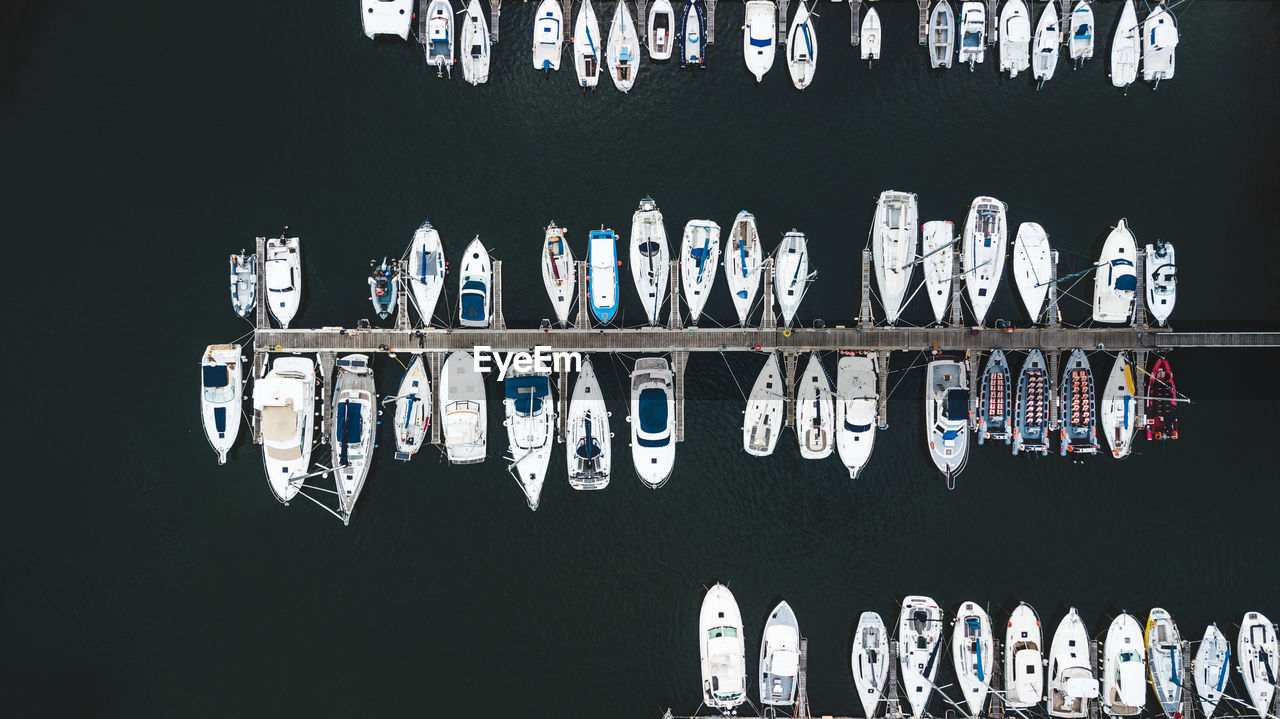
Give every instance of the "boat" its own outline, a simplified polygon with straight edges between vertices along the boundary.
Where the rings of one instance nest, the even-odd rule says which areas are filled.
[[[611,447],[610,414],[606,407],[602,391],[589,358],[584,358],[571,394],[566,422],[566,453],[569,483],[575,490],[589,490],[604,489],[609,484],[611,467]]]
[[[446,456],[452,464],[472,464],[484,461],[487,448],[487,407],[484,377],[476,368],[473,356],[469,352],[457,351],[449,356],[440,370],[439,393],[441,424]]]
[[[395,404],[394,420],[396,448],[395,459],[403,461],[407,461],[422,448],[426,441],[426,433],[431,421],[432,409],[432,398],[429,374],[426,369],[420,353],[415,353],[412,361],[402,378],[394,396]]]
[[[889,664],[891,660],[887,630],[879,614],[870,611],[861,613],[857,626],[851,652],[851,664],[854,683],[866,717],[871,718],[876,716],[878,706],[883,698],[888,676]]]
[[[1084,454],[1095,454],[1098,449],[1096,434],[1095,394],[1093,374],[1084,350],[1076,349],[1071,354],[1064,368],[1061,386],[1061,405],[1060,454],[1064,457],[1067,453]]]
[[[639,208],[633,215],[631,228],[629,260],[634,283],[650,325],[658,325],[661,319],[661,309],[666,297],[670,268],[669,248],[662,215],[652,198],[646,197],[639,202]]]
[[[1116,34],[1111,49],[1111,79],[1113,86],[1125,89],[1136,80],[1140,55],[1141,35],[1133,0],[1125,0],[1118,22]]]
[[[805,2],[801,0],[790,27],[786,48],[788,70],[794,86],[799,90],[804,90],[811,83],[816,70],[818,47],[812,16]]]
[[[1048,657],[1047,674],[1048,697],[1047,708],[1049,716],[1059,719],[1083,719],[1088,716],[1090,701],[1099,697],[1099,686],[1092,669],[1089,649],[1090,641],[1086,626],[1073,606],[1059,624],[1054,633]]]
[[[949,489],[954,489],[954,479],[964,468],[967,458],[968,443],[969,397],[969,380],[965,363],[962,359],[941,355],[928,364],[926,372],[925,403],[924,421],[929,444],[930,455],[936,467],[945,475]]]
[[[699,641],[703,696],[703,703],[711,709],[730,710],[744,703],[746,686],[745,651],[742,620],[738,606],[731,592],[724,585],[716,584],[709,590],[702,603],[699,618]]]
[[[747,212],[743,211],[738,213],[732,226],[724,257],[724,267],[726,279],[740,323],[745,327],[760,281],[762,249],[754,216]]]
[[[1129,456],[1136,428],[1137,400],[1136,384],[1127,352],[1122,351],[1118,354],[1101,395],[1101,404],[1099,412],[1103,434],[1107,441],[1115,458],[1119,459]]]
[[[671,476],[675,454],[675,408],[672,371],[665,358],[645,357],[637,360],[631,376],[631,389],[630,414],[632,457],[637,474],[645,485],[654,489],[662,488]]]
[[[1016,456],[1021,450],[1046,455],[1049,451],[1048,418],[1050,400],[1049,377],[1044,357],[1041,351],[1037,349],[1031,351],[1024,361],[1018,377],[1017,395],[1013,418],[1012,441],[1012,453]]]
[[[982,445],[986,439],[1002,440],[1009,445],[1011,441],[1011,420],[1014,401],[1011,373],[1003,351],[998,349],[992,351],[982,375],[979,393],[977,437],[978,444]]]
[[[1053,77],[1058,62],[1060,39],[1059,16],[1054,4],[1050,1],[1042,12],[1036,28],[1032,50],[1032,76],[1039,81],[1038,88]]]
[[[713,287],[720,251],[720,226],[712,220],[690,220],[684,228],[680,254],[680,268],[684,298],[689,311],[691,323],[696,325]]]
[[[932,68],[950,68],[953,62],[956,28],[955,16],[948,0],[940,0],[934,6],[931,12],[928,23],[928,43],[930,63]]]
[[[837,393],[835,399],[836,444],[839,457],[849,472],[850,478],[856,478],[868,462],[873,449],[877,423],[878,401],[877,389],[878,367],[875,355],[852,354],[841,356],[837,364]]]
[[[402,41],[407,39],[414,12],[414,0],[361,0],[361,13],[363,32],[367,38],[372,39],[379,35],[387,35],[398,36]]]
[[[801,457],[805,459],[822,459],[830,456],[833,450],[832,434],[834,423],[834,409],[830,383],[817,352],[812,352],[801,376],[796,394],[795,425]]]
[[[923,252],[921,261],[925,278],[925,284],[936,322],[941,324],[948,308],[952,288],[954,269],[954,227],[951,221],[935,221],[924,222],[922,233]]]
[[[942,611],[934,600],[924,596],[913,595],[904,598],[899,618],[898,643],[902,683],[906,691],[913,719],[920,719],[925,714],[929,700],[934,688],[942,647],[941,635],[943,618]]]
[[[995,198],[985,196],[976,198],[970,207],[964,228],[962,254],[963,273],[966,287],[977,324],[981,327],[999,285],[1006,258],[1007,240],[1006,205]]]
[[[563,327],[567,325],[571,305],[575,296],[576,284],[576,267],[572,251],[565,238],[565,229],[557,227],[553,221],[545,229],[543,250],[541,258],[541,267],[543,282],[554,309],[558,323]]]
[[[462,58],[463,79],[473,86],[487,82],[490,69],[490,38],[486,20],[479,0],[470,0],[465,12],[459,45],[463,49]]]
[[[1165,325],[1176,303],[1177,269],[1175,251],[1172,243],[1157,240],[1156,245],[1147,244],[1145,247],[1144,270],[1147,274],[1146,281],[1147,293],[1146,302],[1148,310],[1161,326]]]
[[[1186,674],[1182,659],[1182,643],[1180,633],[1170,614],[1162,608],[1152,608],[1145,627],[1144,639],[1146,644],[1148,673],[1152,688],[1167,719],[1181,719],[1180,707]]]
[[[770,353],[753,386],[746,405],[743,423],[743,450],[754,456],[770,456],[774,450],[783,427],[783,418],[786,396],[783,392],[783,387],[777,354]]]
[[[952,659],[961,693],[972,717],[984,716],[994,666],[994,641],[989,615],[973,601],[966,601],[959,608],[954,625],[952,644]]]
[[[587,88],[597,87],[601,60],[601,54],[599,42],[600,34],[599,24],[591,0],[584,0],[576,18],[573,39],[573,51],[575,72],[580,86]]]
[[[1251,611],[1246,613],[1240,626],[1237,643],[1237,660],[1247,693],[1254,709],[1260,718],[1269,714],[1276,695],[1277,681],[1280,676],[1280,649],[1274,624],[1259,612]]]
[[[958,58],[960,63],[967,63],[972,72],[975,64],[983,62],[985,57],[986,37],[986,9],[984,3],[974,0],[966,0],[961,6],[959,25],[960,41]]]
[[[489,255],[477,235],[466,248],[461,266],[459,282],[459,320],[462,327],[484,328],[489,326],[492,316],[491,292],[492,284],[492,268]]]
[[[1033,323],[1039,323],[1051,277],[1052,261],[1048,237],[1042,226],[1034,222],[1024,222],[1019,225],[1013,245],[1012,275],[1021,299]]]
[[[1127,613],[1123,613],[1113,619],[1106,634],[1103,650],[1102,691],[1101,705],[1105,714],[1114,717],[1140,715],[1145,705],[1146,693],[1144,648],[1141,629],[1136,619]]]
[[[919,226],[917,222],[917,199],[916,194],[889,190],[880,194],[873,220],[871,240],[877,284],[888,324],[894,324],[898,321],[910,283],[919,246]]]
[[[775,292],[785,327],[790,328],[794,321],[796,312],[804,296],[811,277],[809,270],[809,257],[807,249],[807,236],[793,229],[785,234],[775,256]]]
[[[444,281],[447,270],[447,263],[442,243],[438,233],[429,220],[425,220],[415,232],[411,245],[408,271],[409,287],[423,325],[429,326],[434,316],[435,308],[444,285]]]
[[[675,13],[670,0],[656,0],[649,8],[647,27],[647,43],[650,59],[656,61],[666,61],[672,57],[674,43]]]
[[[557,0],[542,0],[535,13],[532,50],[532,62],[535,69],[547,72],[559,69],[564,39],[563,12]]]
[[[800,636],[797,619],[787,602],[781,601],[772,611],[766,623],[762,637],[759,661],[760,675],[759,691],[761,704],[772,706],[791,706],[797,702],[797,696],[800,653]]]
[[[1218,704],[1223,697],[1229,677],[1231,651],[1229,641],[1216,625],[1211,623],[1205,630],[1204,635],[1199,645],[1192,665],[1195,689],[1200,701],[1204,719],[1212,719]]]
[[[337,376],[334,386],[332,413],[334,417],[330,439],[333,456],[335,481],[340,515],[345,524],[349,521],[365,482],[373,459],[374,437],[376,426],[377,398],[374,378],[367,354],[352,354],[339,357],[336,362]]]
[[[255,308],[257,292],[257,254],[247,254],[243,251],[239,254],[232,254],[229,259],[230,277],[230,291],[233,308],[240,317],[246,317]]]
[[[1132,318],[1135,300],[1136,282],[1134,262],[1136,254],[1135,239],[1128,227],[1125,219],[1121,219],[1105,241],[1094,277],[1093,321],[1105,323],[1126,323]]]
[[[1034,707],[1040,703],[1044,690],[1043,659],[1043,638],[1039,618],[1031,606],[1022,601],[1013,611],[1007,624],[1004,646],[1005,652],[1004,681],[1006,706],[1013,709],[1024,709]]]
[[[264,279],[267,291],[268,308],[282,328],[287,328],[299,309],[302,286],[302,277],[300,257],[300,240],[296,237],[279,237],[268,239],[266,243],[265,256]]]
[[[1148,377],[1145,402],[1146,432],[1147,440],[1165,440],[1178,438],[1178,421],[1176,411],[1176,386],[1171,368],[1166,358],[1159,357]]]
[[[381,319],[385,319],[395,310],[398,298],[397,263],[390,262],[385,256],[381,263],[371,260],[372,271],[368,281],[371,302],[375,313]]]
[[[1142,31],[1142,68],[1144,81],[1155,83],[1156,88],[1161,80],[1168,80],[1174,77],[1176,48],[1179,38],[1174,15],[1162,4],[1157,4],[1150,12],[1144,21]]]
[[[626,94],[633,87],[638,70],[638,65],[640,58],[639,39],[630,7],[625,0],[619,0],[611,24],[606,53],[606,61],[610,76],[616,88]]]
[[[1023,0],[1006,0],[1000,12],[998,28],[996,34],[999,43],[1000,71],[1009,73],[1010,80],[1015,78],[1019,72],[1027,70],[1030,64],[1031,25],[1028,10]]]
[[[680,59],[682,68],[692,66],[702,68],[706,67],[705,53],[707,44],[705,35],[706,15],[700,0],[685,0],[681,16],[679,41],[680,47]]]
[[[748,69],[759,83],[772,66],[775,54],[776,22],[776,9],[772,0],[747,0],[743,38],[744,57]]]
[[[618,264],[615,233],[611,230],[590,231],[587,259],[588,267],[588,287],[591,313],[602,323],[609,323],[617,313],[619,290]]]
[[[451,68],[455,61],[454,50],[454,11],[450,0],[432,0],[423,15],[419,17],[419,35],[423,43],[427,64],[436,68],[438,78],[447,72],[451,78]]]
[[[860,31],[860,37],[861,59],[868,61],[869,66],[871,61],[880,59],[881,53],[882,28],[878,12],[875,7],[869,7],[863,19]]]
[[[552,450],[555,446],[556,416],[549,375],[530,371],[511,370],[504,382],[504,426],[507,430],[509,453],[508,470],[521,486],[530,510],[537,510]]]
[[[1076,0],[1070,19],[1070,36],[1068,42],[1069,57],[1077,69],[1083,65],[1084,61],[1092,58],[1094,47],[1095,19],[1089,0]]]
[[[241,426],[243,374],[240,344],[216,344],[207,346],[202,356],[201,367],[201,405],[202,423],[206,436],[217,455],[219,464],[225,464],[228,452],[235,444]]]
[[[254,381],[253,398],[254,412],[258,413],[265,472],[273,494],[281,503],[289,503],[301,489],[309,467],[313,443],[316,376],[314,362],[308,357],[280,357],[275,360],[266,376]]]

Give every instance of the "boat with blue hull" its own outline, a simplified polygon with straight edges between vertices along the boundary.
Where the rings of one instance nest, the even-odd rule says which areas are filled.
[[[1065,456],[1069,453],[1080,454],[1096,454],[1099,446],[1096,435],[1096,399],[1093,374],[1084,350],[1076,349],[1072,353],[1064,369],[1061,386],[1061,405],[1060,454]]]
[[[681,14],[679,35],[680,57],[681,68],[692,67],[706,69],[706,13],[700,0],[686,0]]]
[[[1012,453],[1016,456],[1021,450],[1047,455],[1049,448],[1048,428],[1047,424],[1050,398],[1049,379],[1044,356],[1040,350],[1032,350],[1024,362],[1019,374],[1016,403],[1013,415],[1012,442]]]
[[[602,323],[609,323],[614,319],[618,308],[619,287],[617,250],[615,233],[611,230],[602,229],[590,233],[587,258],[588,266],[588,288],[591,313]]]
[[[989,358],[981,380],[978,414],[977,442],[981,446],[986,439],[1002,440],[1008,445],[1011,439],[1010,424],[1012,406],[1011,387],[1011,374],[1003,350],[994,350]]]

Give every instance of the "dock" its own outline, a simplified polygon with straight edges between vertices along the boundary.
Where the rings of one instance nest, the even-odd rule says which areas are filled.
[[[929,6],[929,0],[916,0],[918,9],[918,39],[919,45],[924,46],[927,44],[928,32]]]
[[[707,23],[706,34],[708,44],[714,44],[715,40],[715,26],[716,8],[717,0],[706,0],[707,14]]]
[[[489,0],[491,13],[490,26],[490,35],[491,43],[496,44],[499,42],[499,25],[502,0]]]
[[[851,45],[856,46],[860,45],[860,10],[861,0],[849,0],[850,14],[850,23]]]

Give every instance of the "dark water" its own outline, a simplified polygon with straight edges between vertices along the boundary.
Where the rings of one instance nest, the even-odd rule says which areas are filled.
[[[1018,599],[1034,604],[1048,624],[1077,605],[1094,632],[1119,610],[1171,609],[1185,634],[1198,638],[1206,622],[1232,627],[1246,608],[1278,616],[1273,352],[1179,352],[1172,359],[1180,387],[1196,401],[1182,415],[1182,441],[1140,443],[1121,461],[1010,458],[1004,448],[982,448],[947,493],[923,450],[917,371],[894,373],[889,430],[880,434],[870,468],[851,482],[836,460],[802,463],[789,435],[771,459],[751,461],[739,450],[741,398],[733,377],[746,385],[759,358],[696,356],[691,363],[687,438],[665,489],[653,493],[629,469],[621,423],[623,362],[596,360],[613,401],[618,467],[605,493],[575,493],[564,482],[560,454],[535,515],[500,463],[451,468],[432,456],[392,463],[389,437],[349,528],[304,503],[279,507],[263,484],[258,450],[242,442],[227,467],[216,467],[196,418],[195,358],[206,343],[232,340],[249,329],[229,312],[225,285],[226,254],[288,224],[305,239],[304,326],[351,324],[369,312],[364,281],[369,257],[398,254],[425,216],[440,228],[453,254],[477,232],[506,261],[506,320],[515,327],[551,315],[533,262],[547,220],[569,227],[577,253],[595,226],[625,228],[641,195],[659,201],[674,240],[689,217],[711,217],[726,227],[739,209],[751,209],[770,248],[793,225],[807,232],[819,276],[800,311],[804,321],[848,322],[857,313],[856,272],[877,192],[912,189],[921,196],[921,218],[958,221],[972,196],[990,193],[1009,203],[1011,223],[1036,220],[1064,253],[1063,272],[1084,266],[1118,217],[1127,216],[1141,243],[1158,237],[1176,241],[1182,268],[1175,327],[1277,329],[1280,16],[1274,3],[1204,1],[1183,5],[1177,79],[1124,95],[1110,88],[1105,55],[1073,73],[1064,63],[1042,92],[1029,79],[999,80],[992,64],[933,75],[916,44],[914,4],[882,6],[886,59],[868,72],[847,42],[848,6],[822,3],[820,65],[812,88],[795,93],[780,61],[757,88],[740,61],[741,6],[719,8],[718,41],[702,74],[644,64],[632,96],[574,88],[571,69],[544,78],[528,66],[531,5],[505,7],[491,84],[478,88],[436,79],[414,47],[360,35],[355,3],[20,3],[6,11],[0,111],[7,244],[22,267],[39,280],[37,259],[66,273],[50,282],[22,279],[11,297],[37,298],[8,345],[12,460],[6,463],[0,702],[6,716],[392,716],[438,711],[519,712],[535,716],[657,716],[664,706],[692,712],[699,704],[696,616],[704,585],[729,581],[747,619],[749,671],[767,610],[781,597],[794,607],[810,641],[810,698],[815,711],[847,714],[858,710],[848,670],[849,634],[865,608],[893,616],[903,593],[929,593],[951,609],[967,598],[991,604],[997,620]],[[1021,319],[1012,293],[1001,294],[989,316]],[[722,284],[706,311],[723,322],[733,314]],[[1109,37],[1119,5],[1097,9]],[[634,294],[623,294],[628,325],[640,316]],[[1082,302],[1064,305],[1068,321],[1085,320]],[[928,319],[925,298],[916,298],[907,317]],[[379,380],[384,389],[399,367],[383,360]],[[504,449],[494,412],[491,455]]]

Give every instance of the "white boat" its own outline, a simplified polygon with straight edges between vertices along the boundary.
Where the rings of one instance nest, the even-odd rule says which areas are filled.
[[[465,12],[459,45],[462,49],[462,67],[464,80],[474,86],[488,81],[490,66],[490,37],[484,13],[478,0],[470,0]]]
[[[720,226],[712,220],[690,220],[684,228],[680,254],[680,267],[683,293],[692,324],[696,325],[714,284],[720,253]]]
[[[1163,4],[1158,4],[1152,9],[1143,23],[1142,36],[1142,66],[1144,82],[1154,82],[1157,87],[1161,80],[1173,79],[1175,69],[1175,57],[1179,36],[1174,16]]]
[[[225,464],[227,455],[237,439],[241,423],[241,408],[243,379],[243,370],[240,344],[218,344],[206,347],[201,361],[201,403],[202,423],[206,436],[217,455],[219,464]]]
[[[1089,652],[1090,640],[1085,625],[1073,606],[1059,624],[1053,636],[1048,659],[1047,675],[1048,695],[1047,709],[1050,716],[1060,719],[1083,719],[1088,716],[1089,702],[1099,696],[1098,682],[1093,673]]]
[[[1104,641],[1102,679],[1103,689],[1101,702],[1104,713],[1112,717],[1140,715],[1145,705],[1146,692],[1144,647],[1140,624],[1130,615],[1123,612],[1111,622]]]
[[[279,357],[274,362],[266,377],[254,380],[253,399],[254,410],[259,414],[264,464],[269,487],[280,502],[287,503],[295,497],[301,488],[309,467],[313,441],[315,410],[315,364],[309,357]]]
[[[862,612],[856,629],[851,654],[851,665],[854,683],[866,717],[871,718],[876,716],[878,705],[882,701],[887,681],[890,658],[888,632],[879,614],[874,612]]]
[[[681,16],[679,36],[681,67],[693,66],[700,68],[706,68],[705,56],[706,42],[705,32],[706,14],[699,0],[685,0]]]
[[[868,7],[867,13],[863,18],[860,30],[860,46],[861,58],[870,64],[871,61],[880,59],[881,53],[882,28],[878,12],[874,7]]]
[[[776,50],[776,9],[772,0],[748,0],[745,12],[745,23],[743,37],[744,58],[748,69],[759,83],[772,66]]]
[[[372,39],[379,35],[388,35],[397,36],[403,40],[407,40],[414,11],[414,0],[361,0],[361,14],[363,31],[366,37]]]
[[[1023,709],[1034,707],[1040,703],[1044,690],[1043,659],[1043,638],[1039,618],[1027,603],[1019,603],[1012,613],[1006,627],[1004,667],[1005,704],[1010,708]]]
[[[243,251],[239,254],[232,254],[229,258],[230,290],[233,308],[238,315],[246,318],[256,305],[257,297],[257,255],[245,253]]]
[[[747,402],[743,423],[743,450],[754,456],[770,456],[774,450],[783,427],[783,417],[786,398],[780,372],[777,353],[770,353],[753,386]]]
[[[835,401],[836,444],[839,457],[848,470],[851,478],[856,478],[869,460],[874,444],[877,421],[878,400],[877,393],[877,363],[875,355],[841,355],[837,367],[837,390]]]
[[[661,308],[666,298],[670,269],[669,249],[662,215],[652,198],[645,197],[640,201],[639,208],[633,215],[631,229],[629,259],[634,283],[650,325],[658,325],[661,319]]]
[[[580,86],[587,88],[597,87],[601,60],[600,31],[598,22],[591,0],[584,0],[576,18],[573,39],[573,51],[575,72]]]
[[[565,238],[565,229],[557,227],[553,221],[545,230],[543,249],[541,257],[541,270],[545,288],[552,303],[558,323],[563,327],[567,325],[570,308],[575,296],[576,284],[576,267],[572,251]]]
[[[1073,62],[1075,68],[1079,68],[1085,60],[1092,58],[1094,49],[1095,19],[1089,0],[1077,0],[1072,11],[1069,28],[1071,33],[1068,42],[1069,57]]]
[[[899,618],[898,641],[902,684],[905,689],[913,718],[920,719],[926,712],[929,700],[934,689],[938,667],[941,662],[943,613],[935,601],[930,597],[913,595],[904,598]]]
[[[699,641],[703,697],[703,703],[711,709],[730,710],[744,703],[746,686],[745,651],[742,620],[737,603],[728,588],[717,583],[709,590],[702,603],[699,618]]]
[[[579,490],[604,489],[609,484],[611,468],[611,445],[610,414],[607,410],[602,391],[589,358],[584,358],[570,398],[566,423],[566,454],[569,482],[572,488]]]
[[[762,250],[754,216],[747,212],[743,211],[738,213],[732,226],[724,257],[724,266],[726,279],[740,323],[745,327],[760,281]]]
[[[462,327],[487,328],[492,317],[491,295],[492,281],[492,268],[489,255],[477,235],[464,251],[459,278],[459,321]]]
[[[555,442],[556,416],[549,375],[513,370],[504,381],[504,425],[507,431],[509,452],[507,468],[522,488],[530,509],[536,511]]]
[[[300,257],[300,238],[277,237],[266,241],[264,277],[267,290],[265,300],[271,313],[283,328],[287,328],[299,309],[302,286],[302,277]]]
[[[447,358],[440,371],[439,392],[441,427],[447,457],[452,464],[472,464],[484,461],[487,448],[487,406],[484,376],[476,370],[473,356],[469,352],[456,351]]]
[[[338,358],[336,365],[337,377],[335,381],[332,407],[333,421],[330,440],[333,456],[335,481],[340,515],[345,524],[349,521],[368,475],[373,456],[377,403],[375,384],[368,357],[362,354],[351,354]]]
[[[970,207],[964,229],[962,253],[963,274],[971,305],[977,324],[981,326],[999,285],[1006,259],[1007,239],[1006,205],[995,198],[985,196],[976,198]]]
[[[662,487],[671,476],[676,451],[674,432],[675,409],[672,372],[665,358],[645,357],[637,360],[631,378],[630,416],[632,457],[636,472],[645,485],[654,489]]]
[[[1186,681],[1186,669],[1182,660],[1182,642],[1180,633],[1170,614],[1162,608],[1152,608],[1145,629],[1145,637],[1149,677],[1153,690],[1167,719],[1181,719],[1180,709],[1183,687]]]
[[[547,72],[559,69],[564,39],[564,19],[560,4],[555,0],[542,0],[536,11],[533,31],[532,60],[535,69]]]
[[[969,414],[969,381],[966,364],[963,360],[942,356],[928,364],[926,371],[925,404],[924,419],[931,457],[937,467],[946,477],[949,489],[954,488],[954,477],[962,471],[966,463],[969,438],[968,424]]]
[[[1176,257],[1173,244],[1157,240],[1156,245],[1147,244],[1145,248],[1144,267],[1146,278],[1147,297],[1146,302],[1148,310],[1160,325],[1165,325],[1176,303],[1177,272]]]
[[[1231,651],[1229,641],[1215,624],[1210,624],[1205,631],[1196,653],[1193,665],[1194,684],[1201,704],[1204,719],[1212,719],[1217,706],[1223,697],[1229,677]]]
[[[591,312],[600,322],[609,323],[616,315],[619,303],[619,291],[618,264],[615,233],[611,230],[590,231],[587,257],[588,267],[588,290]]]
[[[1053,77],[1058,63],[1060,36],[1059,17],[1054,3],[1049,2],[1042,12],[1036,29],[1032,51],[1032,69],[1033,77],[1038,81],[1040,86]]]
[[[1280,653],[1275,626],[1267,617],[1258,612],[1250,611],[1245,614],[1240,627],[1237,643],[1237,659],[1241,675],[1254,710],[1260,718],[1270,713],[1276,696],[1277,682],[1280,677]]]
[[[954,227],[951,221],[929,221],[923,224],[922,237],[922,265],[925,278],[926,289],[936,321],[940,325],[947,312],[952,289],[954,269]]]
[[[935,69],[940,68],[950,68],[953,61],[956,30],[956,20],[951,6],[948,0],[940,0],[934,6],[931,12],[928,23],[928,46],[931,67]]]
[[[774,272],[775,292],[782,316],[784,326],[789,328],[793,324],[796,312],[804,296],[811,278],[806,236],[794,229],[784,235],[782,242],[775,254],[775,268]]]
[[[1099,411],[1103,434],[1115,458],[1121,459],[1129,455],[1137,426],[1136,421],[1138,402],[1135,380],[1127,352],[1121,351],[1118,355],[1101,394],[1101,404]]]
[[[877,284],[888,324],[894,324],[898,321],[910,283],[919,246],[919,226],[917,222],[917,196],[913,193],[899,192],[890,190],[880,194],[873,220],[871,239]]]
[[[409,286],[422,322],[424,326],[430,326],[438,300],[444,285],[447,264],[442,243],[437,231],[427,219],[415,232],[411,246],[408,271]]]
[[[454,48],[454,11],[450,0],[432,0],[427,7],[425,14],[419,18],[419,34],[424,47],[427,64],[436,68],[438,77],[448,73],[451,78],[451,68],[455,61]]]
[[[1095,273],[1092,317],[1095,322],[1112,323],[1125,323],[1131,319],[1134,307],[1136,287],[1135,265],[1136,247],[1135,239],[1125,219],[1121,219],[1105,241]]]
[[[424,446],[432,414],[432,396],[429,376],[420,353],[415,353],[412,361],[402,378],[395,394],[394,428],[396,445],[396,459],[407,461]]]
[[[1050,281],[1052,262],[1048,237],[1042,226],[1033,222],[1024,222],[1019,225],[1014,241],[1012,267],[1013,278],[1020,297],[1033,323],[1039,323]]]
[[[984,3],[974,0],[966,0],[961,7],[959,25],[960,42],[958,59],[960,63],[968,63],[972,72],[976,63],[982,63],[985,58],[986,36],[986,9]]]
[[[1133,0],[1125,0],[1118,22],[1116,34],[1111,49],[1111,80],[1114,87],[1126,88],[1136,80],[1140,55],[1141,35]]]
[[[1027,70],[1030,64],[1030,53],[1031,31],[1030,17],[1025,3],[1021,0],[1006,0],[1000,13],[996,36],[999,42],[1000,70],[1008,72],[1011,79],[1016,77],[1020,71]]]
[[[796,394],[795,425],[801,457],[805,459],[822,459],[830,456],[833,450],[834,406],[830,383],[817,352],[812,352],[801,376]]]
[[[967,601],[959,607],[954,625],[952,644],[952,659],[961,693],[972,717],[984,716],[994,665],[994,641],[989,615],[973,601]]]
[[[625,0],[618,0],[611,24],[606,53],[606,60],[610,75],[616,88],[625,93],[632,89],[637,74],[640,57],[639,39],[630,7]]]
[[[809,11],[805,1],[801,0],[789,30],[786,53],[788,69],[794,86],[802,91],[811,83],[816,70],[818,47],[816,33],[813,24],[813,16]]]
[[[675,13],[670,0],[656,0],[649,8],[647,27],[647,45],[650,58],[655,61],[665,61],[671,58],[675,44],[675,30],[676,22]]]
[[[760,681],[759,687],[761,704],[771,706],[790,706],[796,703],[800,653],[800,634],[797,619],[787,602],[781,601],[772,611],[766,623],[762,637],[759,661]]]

